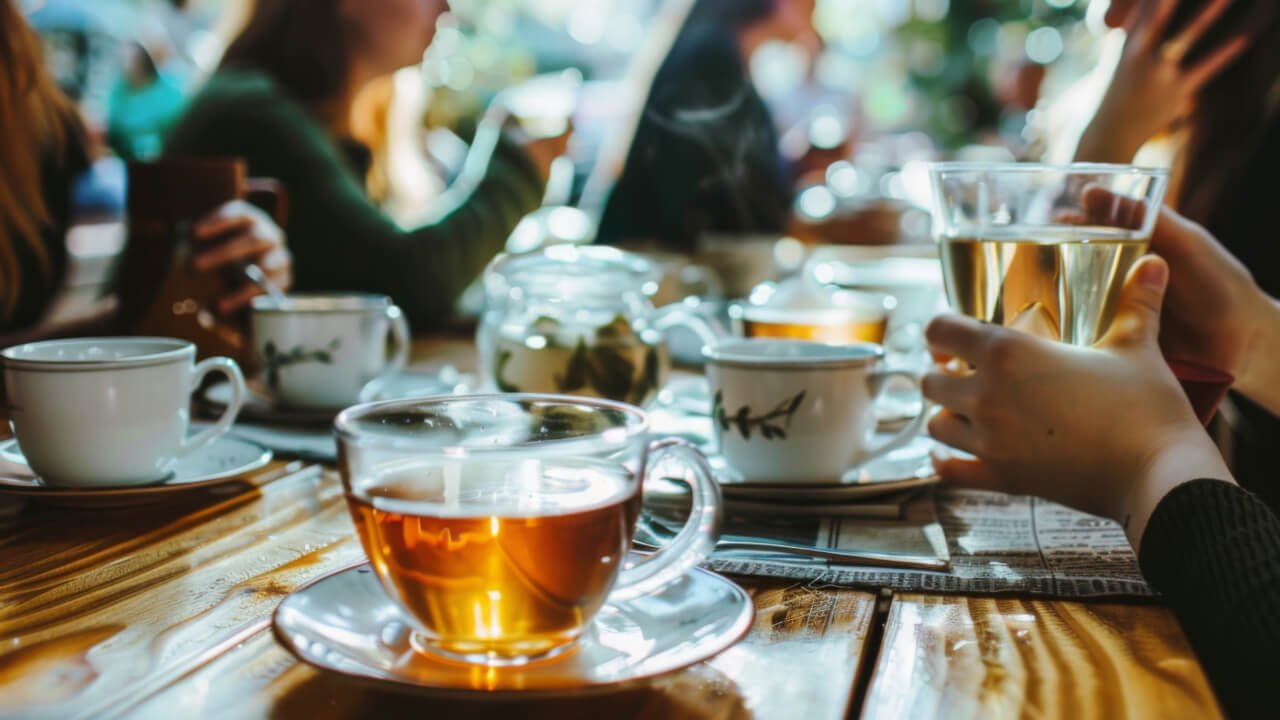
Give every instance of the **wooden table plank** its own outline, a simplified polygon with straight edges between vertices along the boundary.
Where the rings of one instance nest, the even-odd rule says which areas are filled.
[[[31,718],[136,716],[191,717],[360,717],[377,708],[386,715],[420,715],[424,700],[363,689],[298,664],[269,635],[270,614],[285,595],[309,581],[363,559],[335,476],[297,473],[298,467],[278,464],[270,473],[296,472],[251,492],[229,498],[193,500],[170,505],[92,512],[32,506],[0,528],[0,716]],[[702,718],[793,718],[798,710],[814,720],[843,717],[875,611],[873,595],[851,591],[812,590],[747,579],[760,610],[748,640],[708,663],[621,695],[530,707],[535,717]],[[474,705],[454,704],[455,709],[471,715]]]
[[[354,536],[338,482],[317,472],[301,472],[278,480],[258,490],[192,507],[192,503],[119,510],[78,511],[30,507],[3,536],[0,547],[6,561],[0,571],[0,693],[0,714],[11,713],[27,718],[100,717],[148,696],[268,626],[271,610],[295,587],[363,558]]]
[[[849,591],[815,591],[793,586],[751,583],[757,608],[757,621],[745,641],[709,662],[625,692],[596,698],[484,705],[473,702],[450,702],[385,692],[361,686],[316,671],[297,662],[266,633],[257,636],[129,712],[136,717],[169,720],[176,715],[185,718],[245,717],[315,718],[420,717],[427,708],[438,717],[570,719],[608,717],[617,720],[683,718],[834,719],[844,717],[859,660],[864,653],[875,605],[871,594]]]
[[[998,717],[1071,718],[1213,718],[1221,715],[1209,686],[1172,612],[1159,606],[1110,603],[902,595],[895,598],[888,615],[876,667],[861,713],[864,720],[887,718],[975,718]]]

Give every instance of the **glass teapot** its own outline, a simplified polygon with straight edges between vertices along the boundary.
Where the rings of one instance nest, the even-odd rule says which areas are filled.
[[[659,288],[660,272],[655,265],[642,257],[610,247],[558,245],[523,255],[499,255],[483,274],[486,303],[477,332],[477,347],[483,380],[501,392],[561,393],[603,398],[644,406],[650,402],[665,383],[671,366],[664,333],[675,327],[686,327],[707,343],[714,343],[723,333],[709,321],[679,303],[656,310],[650,299]]]

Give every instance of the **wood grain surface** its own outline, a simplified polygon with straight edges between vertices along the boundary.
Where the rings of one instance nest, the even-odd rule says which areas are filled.
[[[1165,608],[1148,605],[903,595],[895,598],[888,615],[871,686],[862,708],[863,720],[887,718],[1159,718],[1211,718],[1221,716],[1209,686],[1173,614]]]
[[[486,707],[468,703],[449,704],[369,690],[299,664],[270,637],[270,614],[285,595],[307,582],[363,560],[337,479],[313,469],[277,464],[259,489],[228,498],[195,497],[170,505],[92,512],[30,506],[0,528],[0,716],[25,718],[216,717],[346,718],[420,716],[424,708],[449,707],[470,716]],[[621,695],[521,707],[520,714],[532,717],[703,718],[792,718],[798,710],[814,720],[844,717],[874,615],[874,595],[850,591],[812,590],[769,583],[748,583],[758,607],[757,621],[746,641],[708,663]],[[509,706],[488,706],[493,717],[509,716]]]
[[[0,718],[246,718],[467,717],[768,719],[824,720],[858,713],[868,718],[1063,717],[1214,717],[1219,710],[1171,612],[1157,606],[908,595],[893,600],[862,708],[849,706],[855,687],[865,686],[877,645],[875,594],[739,577],[756,602],[757,621],[745,641],[708,662],[617,695],[533,704],[447,703],[374,691],[302,665],[276,643],[269,630],[270,614],[286,594],[319,577],[363,561],[336,477],[316,467],[276,462],[235,494],[199,493],[165,505],[90,511],[0,501]],[[474,350],[467,339],[415,341],[415,365],[473,368]]]

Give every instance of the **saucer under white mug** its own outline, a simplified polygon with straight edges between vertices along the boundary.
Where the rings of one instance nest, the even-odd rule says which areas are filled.
[[[465,393],[474,383],[474,378],[448,366],[433,373],[406,370],[387,378],[369,400],[385,400]],[[328,425],[345,406],[328,408],[295,406],[279,403],[255,382],[248,382],[247,398],[240,412],[240,420],[253,422],[320,424]],[[205,389],[202,399],[211,412],[220,412],[231,399],[231,385],[220,383]]]
[[[9,347],[1,352],[8,405],[8,418],[14,434],[24,446],[26,459],[39,475],[60,486],[90,488],[153,484],[170,475],[178,461],[207,449],[230,429],[244,400],[245,383],[237,363],[226,357],[212,357],[196,362],[196,346],[183,339],[156,337],[100,337],[45,341]],[[191,395],[211,374],[222,374],[229,382],[229,398],[216,422],[198,433],[189,433]]]
[[[115,506],[155,500],[174,493],[207,488],[235,480],[264,467],[273,459],[272,451],[256,443],[228,434],[217,439],[209,446],[179,459],[168,477],[148,485],[69,487],[48,484],[30,469],[16,439],[0,441],[0,495],[20,496],[62,504]]]
[[[902,446],[825,482],[810,482],[802,483],[780,482],[772,483],[747,481],[721,455],[713,455],[708,458],[723,493],[728,498],[770,500],[778,502],[850,502],[906,490],[921,488],[940,482],[930,455],[936,442],[925,435],[918,435]]]
[[[755,616],[752,600],[739,586],[720,576],[698,568],[656,592],[629,601],[607,602],[576,646],[559,656],[519,666],[490,667],[438,659],[414,651],[408,619],[388,596],[366,564],[328,576],[289,595],[274,614],[274,632],[278,641],[299,659],[319,669],[400,692],[474,700],[504,700],[579,696],[613,691],[702,662],[732,646],[749,631]]]

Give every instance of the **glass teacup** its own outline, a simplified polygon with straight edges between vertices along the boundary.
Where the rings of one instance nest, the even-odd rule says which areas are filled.
[[[340,465],[348,502],[364,548],[383,587],[415,628],[414,646],[423,653],[490,665],[516,665],[555,655],[573,646],[605,603],[641,596],[672,582],[706,558],[715,544],[720,518],[719,489],[701,453],[677,439],[650,442],[647,418],[640,409],[620,403],[564,396],[507,394],[442,397],[368,404],[347,409],[336,418]],[[694,482],[688,523],[665,549],[628,568],[628,555],[646,474],[666,458],[686,464]]]
[[[933,221],[949,303],[957,312],[1070,344],[1088,346],[1102,337],[1110,326],[1121,287],[1131,266],[1147,251],[1157,215],[1152,209],[1160,207],[1168,181],[1168,171],[1131,166],[1080,163],[1066,166],[1032,164],[935,163],[930,168],[934,194]]]

